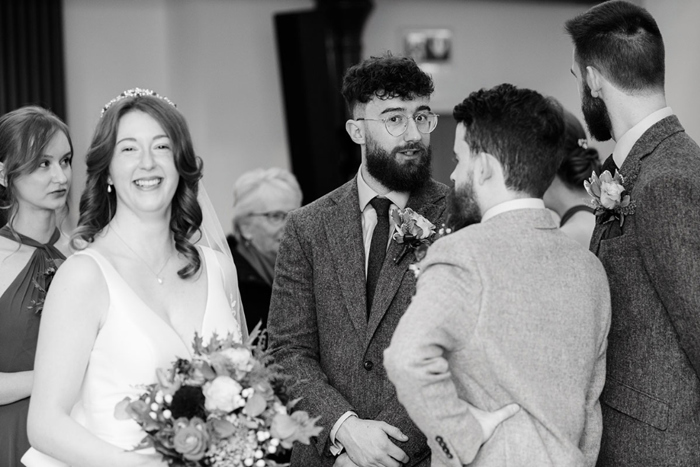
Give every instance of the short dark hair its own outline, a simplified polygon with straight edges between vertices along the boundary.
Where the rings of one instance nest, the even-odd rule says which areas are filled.
[[[485,152],[495,157],[503,167],[506,186],[510,189],[528,194],[533,197],[542,197],[552,181],[561,160],[561,148],[564,132],[564,122],[561,107],[557,101],[543,96],[535,91],[527,89],[520,89],[510,84],[502,84],[491,89],[482,89],[471,94],[454,108],[453,116],[458,123],[463,123],[467,130],[465,140],[474,153]]]
[[[564,109],[565,131],[565,135],[562,148],[563,157],[557,173],[561,180],[571,189],[584,189],[583,183],[591,177],[593,172],[600,174],[601,170],[600,156],[597,150],[592,147],[588,147],[587,140],[587,136],[582,125],[575,115]]]
[[[371,57],[349,68],[343,77],[342,94],[351,115],[356,105],[368,103],[372,98],[387,99],[397,98],[406,99],[414,99],[418,97],[428,97],[433,93],[434,89],[432,78],[418,67],[414,60],[408,57],[397,57],[390,54],[379,57]]]
[[[646,9],[625,1],[608,1],[594,7],[582,14],[566,22],[565,26],[575,45],[575,58],[584,75],[586,66],[594,66],[608,79],[617,86],[628,92],[638,92],[652,89],[663,90],[665,78],[665,53],[663,39],[655,20]]]

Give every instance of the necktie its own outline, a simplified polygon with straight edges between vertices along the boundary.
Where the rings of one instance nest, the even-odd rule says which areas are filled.
[[[384,261],[386,254],[389,232],[389,208],[391,201],[385,198],[374,197],[370,202],[377,214],[377,222],[372,237],[370,248],[367,273],[366,287],[367,309],[367,319],[370,313],[376,287]]]
[[[601,169],[601,173],[607,170],[613,176],[615,175],[615,171],[619,169],[618,168],[613,158],[612,153],[604,162],[602,167]]]

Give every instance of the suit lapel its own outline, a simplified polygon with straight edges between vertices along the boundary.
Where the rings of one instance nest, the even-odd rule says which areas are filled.
[[[642,164],[642,160],[654,151],[659,144],[666,138],[684,129],[675,115],[663,119],[655,124],[646,131],[633,146],[629,154],[625,159],[619,171],[623,178],[623,185],[626,191],[631,195],[641,172]],[[596,223],[592,237],[590,247],[591,251],[597,255],[599,251],[602,236],[605,230],[603,225]],[[632,200],[634,203],[634,196]]]
[[[404,247],[391,239],[378,282],[367,330],[367,344],[370,341],[399,289],[405,272],[413,261],[414,255],[411,251],[404,256],[398,264],[394,261]],[[438,189],[439,185],[432,181],[427,184],[425,188],[409,198],[407,206],[436,225],[436,229],[440,227],[438,221],[444,210],[444,203],[439,202],[446,196]]]
[[[359,210],[359,205],[356,178],[345,184],[344,190],[340,190],[335,198],[336,206],[328,209],[324,218],[324,225],[329,244],[334,261],[334,265],[340,285],[340,289],[351,319],[355,328],[360,335],[364,335],[367,329],[366,308],[366,286],[364,266],[365,262],[362,234],[361,214]]]

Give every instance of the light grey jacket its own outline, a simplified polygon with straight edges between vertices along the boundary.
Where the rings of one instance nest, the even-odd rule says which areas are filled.
[[[406,466],[428,466],[429,452],[425,438],[413,423],[397,400],[395,391],[384,370],[383,353],[415,290],[415,276],[408,268],[415,256],[409,253],[397,265],[394,261],[402,246],[391,241],[377,286],[370,318],[367,322],[366,300],[365,261],[357,183],[355,178],[330,194],[290,214],[278,256],[269,319],[270,346],[275,360],[296,382],[289,390],[292,398],[302,398],[297,407],[308,411],[311,416],[322,416],[318,423],[325,429],[311,447],[298,444],[293,448],[291,464],[295,467],[331,466],[336,459],[329,454],[329,432],[341,415],[348,411],[355,411],[360,418],[382,420],[400,429],[410,439],[405,442],[394,441],[411,458]],[[438,226],[444,221],[446,186],[431,180],[423,189],[411,194],[407,205]]]
[[[548,212],[543,209],[520,209],[502,213],[480,224],[472,225],[432,244],[422,265],[415,298],[398,326],[389,348],[385,353],[385,365],[402,404],[425,435],[432,450],[432,465],[457,467],[467,464],[477,466],[570,467],[595,465],[602,429],[599,396],[605,381],[605,357],[610,317],[610,297],[605,271],[595,256],[559,231]],[[522,409],[498,428],[490,440],[480,447],[481,429],[467,408],[466,401],[483,410],[492,411],[514,402]]]

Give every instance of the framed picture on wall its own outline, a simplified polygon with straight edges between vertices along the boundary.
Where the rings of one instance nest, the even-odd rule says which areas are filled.
[[[446,64],[450,62],[452,51],[452,31],[444,28],[436,29],[412,29],[404,31],[403,36],[404,54],[412,58],[419,64],[436,64],[434,65]]]

